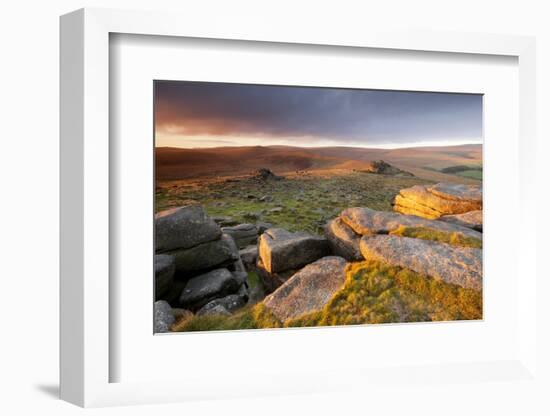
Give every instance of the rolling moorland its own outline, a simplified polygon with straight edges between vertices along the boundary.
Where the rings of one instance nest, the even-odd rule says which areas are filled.
[[[447,147],[430,147],[388,150],[339,147],[333,148],[298,148],[278,146],[268,147],[235,147],[202,149],[156,148],[156,212],[194,201],[201,203],[211,216],[228,216],[240,224],[260,220],[294,231],[304,231],[320,233],[326,221],[347,207],[363,206],[378,210],[391,211],[393,199],[400,189],[415,185],[442,182],[448,183],[479,184],[481,177],[481,144]],[[364,173],[371,161],[381,159],[415,176],[395,175],[370,175]],[[284,176],[284,181],[259,181],[253,173],[262,168],[268,169],[276,175]]]
[[[204,149],[156,148],[156,208],[157,215],[156,300],[155,314],[159,321],[158,330],[186,331],[441,320],[481,319],[480,269],[481,265],[481,225],[469,226],[460,215],[481,216],[482,145],[465,145],[386,150],[342,147],[300,148],[283,146],[210,148]],[[279,241],[308,257],[299,264],[292,264],[292,256],[283,257],[284,266],[276,266]],[[408,264],[406,260],[389,255],[387,247],[394,250],[426,253],[426,265]],[[173,243],[174,239],[166,230],[208,235],[202,241]],[[433,270],[439,255],[453,258],[469,270],[454,270],[451,263],[446,270]],[[386,224],[380,229],[363,231],[361,221],[372,223],[373,218]],[[228,249],[223,239],[230,235],[237,247]],[[190,223],[202,224],[199,232],[186,228]],[[311,281],[324,281],[328,288],[312,286]],[[211,289],[212,295],[196,295]],[[360,215],[349,210],[361,209]],[[322,301],[315,296],[323,292]],[[318,306],[302,308],[304,304]]]
[[[381,159],[420,178],[438,182],[475,183],[461,178],[481,179],[481,175],[473,172],[481,172],[482,146],[475,144],[468,145],[441,147],[425,147],[394,149],[374,149],[347,147],[302,148],[283,146],[225,147],[194,149],[189,149],[162,147],[156,149],[156,179],[161,182],[180,179],[212,178],[219,176],[245,175],[260,168],[267,168],[279,174],[304,170],[313,171],[330,169],[335,170],[346,170],[361,169],[371,161]]]

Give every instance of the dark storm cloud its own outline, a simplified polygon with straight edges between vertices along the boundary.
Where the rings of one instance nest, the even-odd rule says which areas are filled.
[[[317,88],[269,86],[239,84],[156,81],[155,85],[156,121],[156,130],[189,136],[194,135],[211,135],[293,137],[309,137],[324,138],[340,142],[366,140],[369,144],[394,143],[404,143],[418,141],[465,139],[480,139],[482,134],[482,95]]]

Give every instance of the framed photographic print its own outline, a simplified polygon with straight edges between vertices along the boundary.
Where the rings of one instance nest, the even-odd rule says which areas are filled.
[[[62,219],[61,302],[61,396],[82,407],[332,391],[374,391],[398,379],[404,391],[410,383],[503,381],[535,383],[536,321],[533,218],[525,214],[530,185],[527,174],[533,163],[534,42],[531,38],[469,34],[384,33],[373,29],[338,34],[313,27],[306,37],[298,28],[244,26],[236,33],[229,24],[206,27],[188,17],[165,14],[86,9],[61,17],[61,190]],[[508,227],[510,215],[520,218],[518,227]]]

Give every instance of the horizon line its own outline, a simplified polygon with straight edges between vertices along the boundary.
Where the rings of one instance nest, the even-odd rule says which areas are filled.
[[[346,145],[323,145],[301,146],[296,146],[283,144],[263,145],[237,145],[215,146],[191,146],[191,147],[168,145],[154,146],[155,149],[159,148],[185,149],[189,150],[194,149],[210,149],[233,148],[248,148],[257,147],[272,148],[277,147],[300,148],[312,149],[321,148],[351,148],[362,149],[385,150],[408,149],[418,148],[441,147],[457,147],[471,145],[478,145],[482,146],[484,142],[464,142],[451,144],[442,142],[417,142],[415,143],[409,143],[401,145],[387,145],[389,144],[381,145],[362,146]]]

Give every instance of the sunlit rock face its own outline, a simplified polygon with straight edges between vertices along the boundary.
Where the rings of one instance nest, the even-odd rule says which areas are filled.
[[[402,189],[394,200],[394,210],[403,214],[409,214],[431,219],[436,219],[444,215],[463,214],[472,211],[477,211],[482,209],[482,193],[481,186],[477,185],[470,185],[439,183],[434,185],[418,185],[408,188]]]
[[[366,260],[381,261],[391,265],[406,268],[429,277],[466,288],[481,290],[482,286],[482,249],[452,246],[451,245],[434,241],[412,238],[384,235],[366,236],[361,239],[360,246],[363,255]]]
[[[436,230],[444,232],[455,232],[463,234],[465,236],[481,239],[481,233],[463,226],[436,220],[430,220],[413,215],[404,215],[395,212],[377,211],[367,208],[359,207],[345,209],[340,215],[341,220],[357,234],[362,235],[387,234],[401,227],[422,227]]]
[[[347,263],[345,259],[335,256],[326,256],[308,265],[295,274],[273,293],[264,299],[264,305],[282,322],[308,313],[317,311],[323,308],[330,300],[335,293],[343,287],[346,277],[345,270]]]

